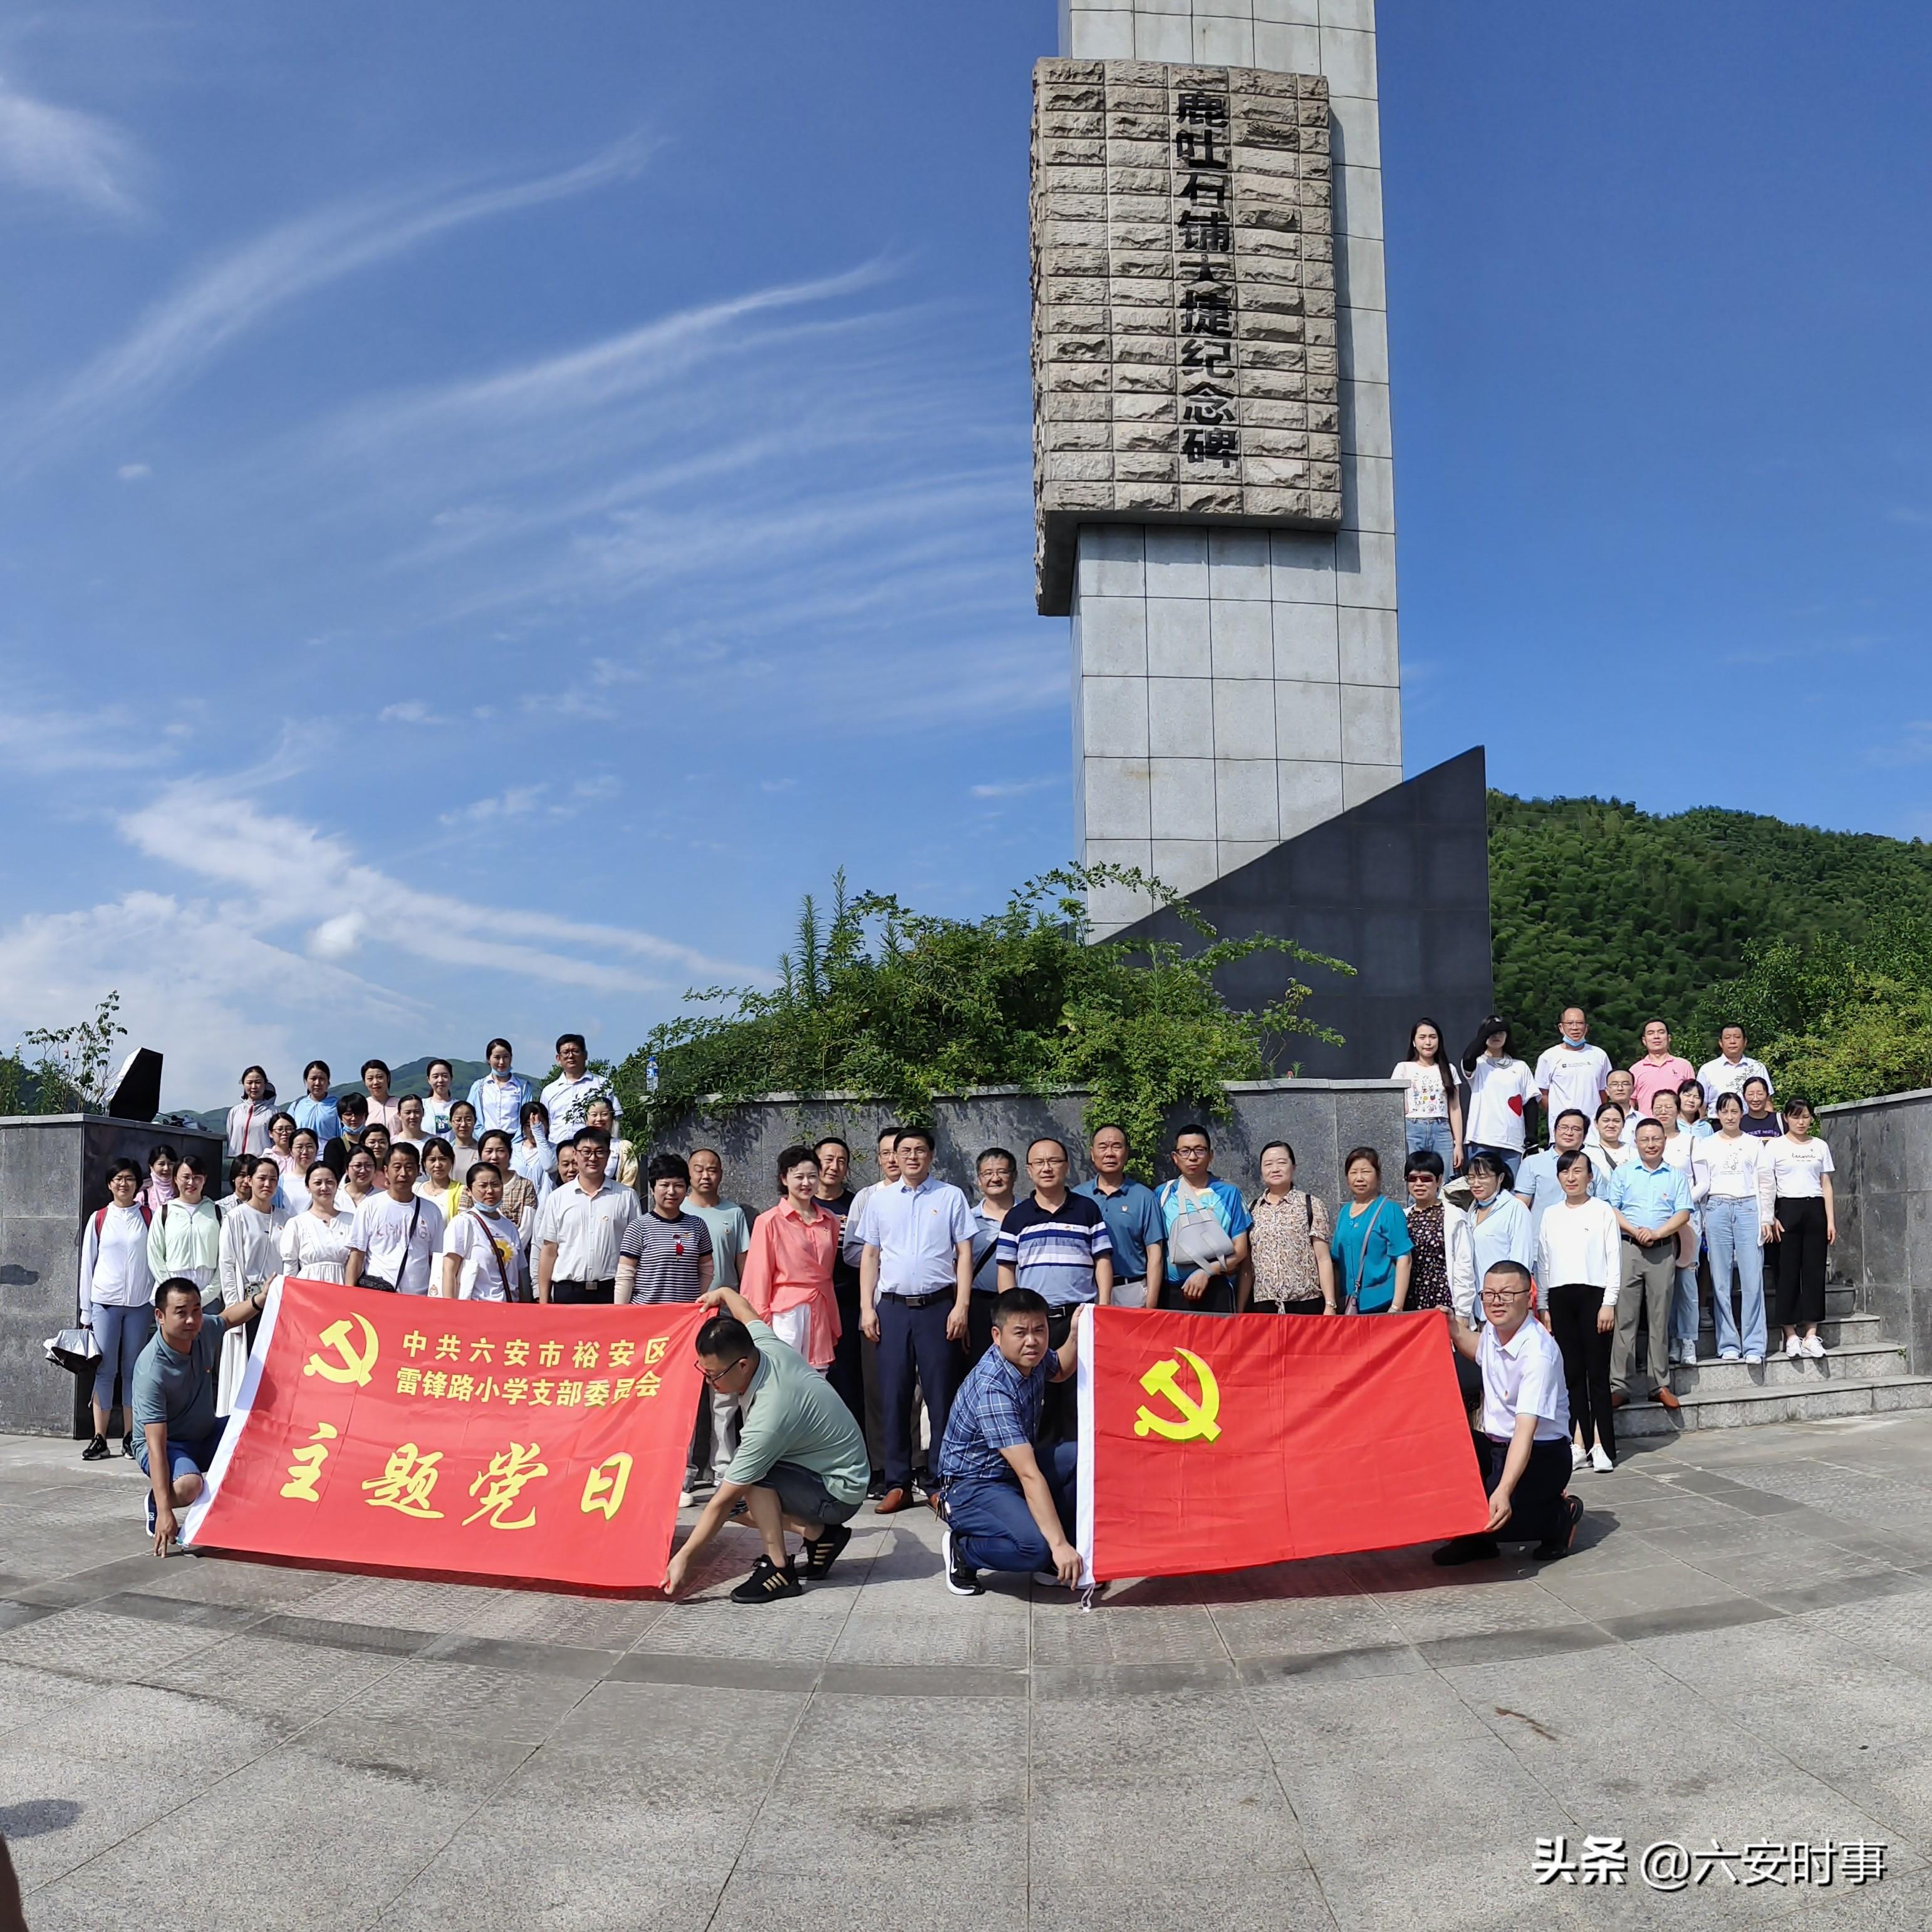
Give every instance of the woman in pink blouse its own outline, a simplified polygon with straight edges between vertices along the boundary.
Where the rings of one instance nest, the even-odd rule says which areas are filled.
[[[842,1222],[816,1198],[820,1168],[812,1149],[795,1144],[781,1153],[777,1174],[784,1198],[757,1217],[742,1265],[740,1292],[782,1342],[792,1347],[822,1375],[831,1364],[842,1328],[832,1277]]]

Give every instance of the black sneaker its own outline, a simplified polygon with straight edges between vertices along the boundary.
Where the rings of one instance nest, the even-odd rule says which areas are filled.
[[[805,1575],[809,1580],[822,1580],[851,1539],[852,1532],[848,1526],[842,1524],[826,1526],[819,1538],[803,1544],[806,1558]]]
[[[946,1586],[950,1593],[960,1597],[974,1597],[984,1594],[976,1568],[965,1564],[957,1552],[954,1533],[950,1525],[942,1529],[941,1542]]]
[[[886,1493],[887,1486],[883,1470],[874,1470],[872,1474],[867,1491],[867,1499],[877,1501]]]
[[[1499,1547],[1495,1538],[1486,1534],[1459,1537],[1433,1552],[1432,1561],[1438,1566],[1453,1567],[1478,1561],[1495,1559],[1499,1556]]]
[[[1532,1553],[1534,1560],[1543,1562],[1559,1560],[1569,1554],[1585,1509],[1580,1498],[1572,1496],[1564,1497],[1566,1523],[1564,1532],[1560,1537],[1547,1539],[1535,1546]]]
[[[760,1556],[748,1578],[730,1593],[732,1601],[744,1604],[762,1604],[785,1598],[796,1598],[804,1594],[793,1562],[789,1558],[782,1568],[773,1564],[767,1556]]]
[[[136,1455],[134,1434],[130,1431],[123,1438],[122,1445],[122,1454],[129,1460],[134,1460]]]
[[[111,1453],[104,1436],[96,1433],[90,1440],[82,1452],[82,1460],[89,1462],[107,1459]]]

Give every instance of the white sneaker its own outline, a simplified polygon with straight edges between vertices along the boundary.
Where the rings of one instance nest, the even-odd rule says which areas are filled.
[[[1615,1466],[1613,1460],[1599,1443],[1592,1450],[1590,1460],[1593,1468],[1601,1474],[1612,1472]]]
[[[1814,1334],[1802,1339],[1802,1346],[1803,1354],[1814,1359],[1823,1359],[1828,1352],[1820,1337]]]
[[[1589,1464],[1589,1451],[1580,1444],[1573,1443],[1573,1471],[1581,1470]]]
[[[694,1506],[697,1498],[693,1490],[688,1487],[680,1490],[678,1507],[681,1509],[687,1509]]]
[[[1738,1352],[1735,1349],[1720,1351],[1718,1358],[1721,1363],[1736,1363],[1742,1359]]]
[[[1762,1366],[1765,1358],[1760,1354],[1746,1354],[1742,1358],[1747,1365]]]
[[[1787,1340],[1784,1352],[1788,1358],[1795,1360],[1805,1352],[1801,1339],[1795,1332]]]

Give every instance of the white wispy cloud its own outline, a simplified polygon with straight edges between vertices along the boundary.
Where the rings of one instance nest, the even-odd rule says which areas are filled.
[[[15,461],[29,460],[50,445],[148,404],[194,378],[227,348],[302,296],[464,226],[554,202],[634,176],[645,163],[645,144],[630,138],[577,166],[499,184],[450,184],[354,199],[281,225],[209,263],[152,307],[125,338],[94,358],[37,410],[29,409],[13,443]]]
[[[441,724],[447,722],[422,700],[412,699],[386,705],[377,712],[378,723],[409,724]]]
[[[1056,775],[1012,782],[978,784],[970,788],[971,796],[983,800],[999,800],[1019,797],[1046,789],[1064,787],[1070,782],[1066,775]]]
[[[144,171],[134,144],[123,132],[104,118],[32,97],[0,78],[0,179],[28,190],[78,203],[97,212],[125,220],[142,212],[134,184]]]

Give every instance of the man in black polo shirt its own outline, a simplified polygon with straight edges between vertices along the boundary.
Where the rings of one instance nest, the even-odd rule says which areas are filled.
[[[1002,1224],[997,1252],[1000,1290],[1023,1287],[1042,1296],[1048,1310],[1048,1346],[1056,1350],[1067,1341],[1076,1312],[1112,1286],[1112,1246],[1104,1216],[1097,1202],[1066,1189],[1069,1159],[1065,1145],[1056,1138],[1044,1136],[1030,1143],[1026,1163],[1034,1192],[1009,1211]],[[1058,1382],[1047,1389],[1040,1439],[1049,1443],[1071,1436],[1075,1408],[1069,1385]]]

